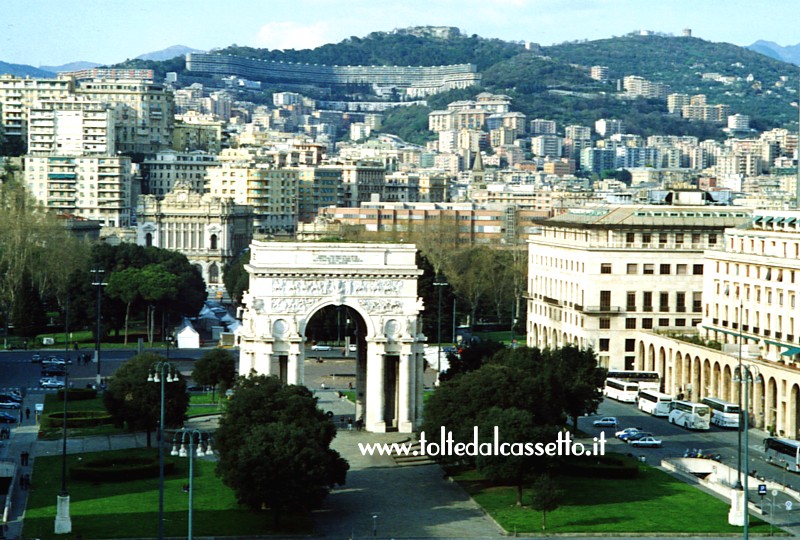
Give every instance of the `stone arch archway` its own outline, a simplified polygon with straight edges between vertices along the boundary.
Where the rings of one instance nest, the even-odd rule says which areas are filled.
[[[415,263],[416,247],[405,244],[341,244],[265,242],[255,241],[250,245],[251,261],[245,267],[250,275],[250,287],[243,299],[245,306],[238,335],[240,347],[240,373],[247,373],[252,369],[259,373],[281,376],[288,384],[304,384],[305,333],[308,323],[317,312],[329,306],[346,306],[360,317],[364,324],[363,346],[358,346],[358,368],[364,376],[356,378],[364,397],[359,415],[367,430],[381,432],[394,429],[403,432],[412,432],[421,423],[424,364],[423,346],[425,339],[418,324],[418,316],[423,307],[417,295],[417,279],[421,272]]]

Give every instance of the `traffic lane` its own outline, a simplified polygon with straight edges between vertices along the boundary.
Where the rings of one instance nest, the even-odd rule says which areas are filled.
[[[596,436],[602,429],[592,426],[592,421],[603,416],[615,416],[618,420],[618,428],[604,428],[607,438],[614,438],[615,431],[630,427],[639,427],[651,433],[657,438],[662,440],[662,448],[637,448],[620,441],[613,451],[651,456],[653,460],[683,456],[687,449],[701,449],[704,453],[719,454],[728,465],[736,466],[737,444],[738,446],[737,432],[714,427],[709,431],[692,431],[670,424],[666,417],[655,417],[641,411],[633,404],[626,404],[607,399],[599,407],[597,416],[580,418],[579,428]]]

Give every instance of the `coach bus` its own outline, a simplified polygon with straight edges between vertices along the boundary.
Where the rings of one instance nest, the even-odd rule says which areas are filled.
[[[654,390],[660,390],[660,376],[658,372],[654,371],[620,370],[609,370],[606,378],[616,379],[631,382],[636,382],[641,390],[649,389]]]
[[[668,418],[670,423],[682,426],[687,429],[706,430],[710,430],[710,421],[711,411],[709,406],[704,404],[686,401],[674,400],[670,406],[670,412]]]
[[[643,411],[653,416],[668,417],[670,410],[670,405],[673,400],[673,396],[653,390],[640,390],[638,393],[638,408]]]
[[[721,427],[734,428],[738,429],[740,424],[741,411],[737,404],[727,402],[717,398],[708,397],[701,400],[703,404],[708,405],[711,409],[711,423]]]
[[[637,383],[613,379],[608,379],[605,381],[604,394],[610,398],[619,401],[629,403],[636,403],[639,388]]]
[[[775,438],[768,438],[764,440],[764,450],[767,462],[781,467],[792,472],[800,472],[800,442],[791,439]]]

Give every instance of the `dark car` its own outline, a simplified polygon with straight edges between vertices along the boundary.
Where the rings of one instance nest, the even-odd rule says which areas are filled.
[[[44,365],[41,370],[41,376],[61,376],[65,375],[66,371],[65,367],[62,365]]]
[[[621,440],[628,442],[632,437],[648,435],[653,435],[640,429],[634,429],[626,432],[622,432],[616,437]]]
[[[16,415],[14,415],[4,412],[0,412],[0,423],[16,423],[18,419]]]
[[[22,395],[16,391],[5,392],[7,393],[0,393],[0,400],[4,400],[15,401],[22,404],[23,399]]]
[[[645,437],[654,437],[653,433],[649,432],[641,431],[642,432],[637,432],[631,435],[626,439],[625,439],[628,443],[639,440]]]

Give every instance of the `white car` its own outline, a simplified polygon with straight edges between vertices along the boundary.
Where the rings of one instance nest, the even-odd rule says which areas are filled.
[[[629,433],[635,433],[633,432],[643,431],[642,428],[634,427],[630,427],[616,432],[615,435],[616,438],[623,438],[627,437]]]
[[[64,381],[56,378],[49,377],[45,377],[40,379],[40,388],[49,388],[62,389],[65,385]]]
[[[636,447],[659,448],[662,446],[662,441],[651,436],[647,436],[637,440],[633,440],[629,442],[630,446]]]
[[[604,417],[600,419],[593,422],[594,427],[617,427],[618,423],[616,417]]]
[[[332,350],[332,346],[328,345],[316,344],[311,347],[312,352],[313,351],[330,351]]]

